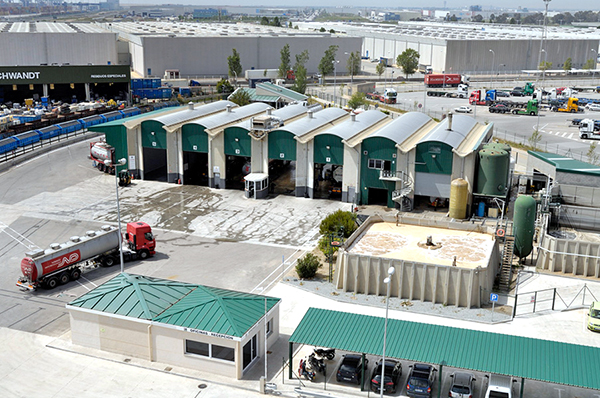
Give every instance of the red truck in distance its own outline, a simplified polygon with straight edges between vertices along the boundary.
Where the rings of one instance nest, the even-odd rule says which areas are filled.
[[[469,84],[469,78],[466,76],[458,74],[428,74],[423,77],[426,87],[458,87],[459,84]]]

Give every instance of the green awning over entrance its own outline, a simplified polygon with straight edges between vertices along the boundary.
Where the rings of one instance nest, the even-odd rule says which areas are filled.
[[[443,360],[445,366],[510,376],[553,383],[600,390],[600,378],[597,373],[600,368],[600,348],[545,340],[413,322],[388,319],[386,357],[433,364],[440,364]],[[290,338],[290,343],[313,345],[366,354],[381,355],[383,342],[384,318],[314,308],[310,308]]]

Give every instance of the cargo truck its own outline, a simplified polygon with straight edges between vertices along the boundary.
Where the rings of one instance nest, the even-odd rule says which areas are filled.
[[[374,92],[369,92],[366,94],[366,98],[388,104],[395,104],[397,100],[397,93],[395,89],[391,88],[386,88],[383,94],[376,91]]]
[[[552,106],[551,110],[555,112],[566,112],[575,113],[579,112],[578,103],[578,99],[573,97],[570,97],[567,101],[559,105],[556,105]]]
[[[582,139],[600,139],[600,121],[589,119],[583,119],[579,124],[579,137]]]
[[[466,98],[468,95],[468,86],[464,84],[459,84],[456,91],[427,91],[427,96],[432,96],[452,98]]]
[[[514,109],[513,108],[512,113],[516,115],[524,115],[537,116],[539,112],[538,101],[537,99],[533,99],[528,101],[526,107],[523,109]]]
[[[90,157],[93,161],[93,164],[99,171],[114,174],[115,170],[113,165],[115,164],[114,160],[115,156],[115,148],[103,141],[96,142],[90,142]],[[106,159],[110,161],[111,165],[109,166],[105,164]]]
[[[77,280],[83,272],[96,268],[100,265],[109,267],[117,263],[120,257],[119,248],[119,229],[113,226],[104,226],[99,230],[86,232],[85,236],[74,236],[67,242],[61,244],[55,243],[45,250],[36,250],[27,252],[21,262],[21,269],[23,276],[18,279],[16,286],[28,290],[35,290],[41,286],[52,289],[61,284],[65,284],[72,280]],[[125,247],[122,248],[124,261],[129,261],[137,259],[145,259],[155,254],[155,247],[156,243],[150,226],[143,222],[133,222],[127,224],[127,231],[125,235]]]
[[[418,70],[420,73],[427,74],[432,74],[433,72],[433,68],[429,65],[423,64],[419,64],[418,66]]]
[[[275,80],[280,78],[278,69],[252,69],[245,71],[245,78],[248,82],[250,88],[255,88],[256,84],[262,82],[274,82]],[[293,70],[288,70],[285,77],[286,83],[295,81],[295,75]]]
[[[460,84],[464,84],[468,86],[469,82],[469,77],[464,75],[456,74],[427,74],[424,78],[424,82],[427,87],[456,87]]]

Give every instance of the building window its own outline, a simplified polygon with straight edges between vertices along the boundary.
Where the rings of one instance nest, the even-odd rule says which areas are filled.
[[[379,159],[368,159],[368,168],[372,169],[376,169],[380,170],[383,169],[384,161]]]
[[[224,360],[231,361],[233,362],[235,360],[234,355],[234,350],[233,348],[216,345],[212,344],[211,347],[212,354],[211,357]]]
[[[269,319],[266,326],[266,334],[267,336],[271,335],[272,331],[272,327],[273,319]]]
[[[203,356],[209,357],[209,344],[190,340],[186,340],[186,353],[190,353]]]

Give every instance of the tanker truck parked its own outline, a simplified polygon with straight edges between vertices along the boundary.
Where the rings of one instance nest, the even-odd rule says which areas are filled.
[[[90,143],[90,157],[93,161],[93,165],[101,171],[106,173],[115,174],[114,166],[107,166],[105,163],[106,160],[110,160],[113,165],[114,163],[114,148],[105,142],[103,141],[99,141]]]
[[[51,289],[60,284],[65,284],[71,280],[77,280],[83,272],[95,268],[100,265],[109,267],[119,262],[119,229],[113,226],[104,226],[99,230],[86,232],[85,236],[72,236],[69,241],[61,244],[55,243],[50,245],[49,249],[27,252],[25,257],[21,262],[21,269],[23,276],[15,283],[19,287],[30,290],[35,290],[41,286]],[[123,258],[125,262],[137,259],[144,259],[155,254],[155,240],[150,226],[142,222],[127,223],[127,230],[124,241],[126,245],[123,249]]]

